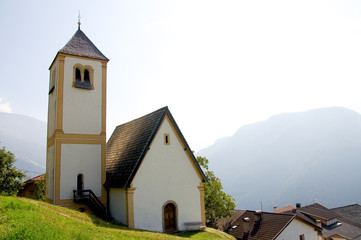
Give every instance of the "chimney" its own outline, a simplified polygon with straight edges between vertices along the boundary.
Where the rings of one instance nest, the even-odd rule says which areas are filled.
[[[243,228],[244,234],[248,234],[250,230],[249,225],[249,219],[248,217],[244,217],[242,223],[243,221]]]
[[[301,203],[296,203],[296,208],[300,208],[301,207]]]
[[[277,206],[274,206],[273,209],[274,211],[277,210]]]
[[[261,210],[257,210],[254,215],[255,217],[255,222],[260,222],[262,219],[262,211]]]

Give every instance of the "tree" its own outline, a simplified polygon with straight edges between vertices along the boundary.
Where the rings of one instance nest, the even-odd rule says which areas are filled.
[[[46,174],[44,174],[40,176],[40,180],[34,182],[35,188],[33,194],[33,198],[37,200],[45,201],[45,197],[46,183]]]
[[[206,225],[210,227],[216,227],[216,223],[219,218],[230,216],[232,211],[235,207],[234,199],[229,195],[223,192],[223,188],[221,182],[219,178],[215,176],[213,172],[208,170],[208,162],[209,162],[207,158],[198,156],[197,160],[201,167],[207,170],[205,172],[205,176],[207,181],[204,185],[205,204],[206,220]]]
[[[9,151],[6,151],[4,147],[0,149],[0,194],[5,195],[15,195],[19,191],[22,186],[22,179],[26,176],[23,172],[16,169],[13,165],[15,161],[15,159],[14,154]]]

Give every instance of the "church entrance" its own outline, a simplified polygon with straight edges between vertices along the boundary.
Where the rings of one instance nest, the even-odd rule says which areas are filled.
[[[176,224],[176,208],[174,204],[172,203],[168,203],[164,208],[164,230],[167,232],[171,231],[175,231],[177,229]]]
[[[77,190],[79,191],[84,190],[84,179],[83,174],[78,174],[77,179]],[[81,193],[80,193],[81,195],[83,194]]]

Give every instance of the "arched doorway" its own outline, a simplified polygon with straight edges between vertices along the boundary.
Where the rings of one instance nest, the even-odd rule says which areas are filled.
[[[84,190],[84,178],[83,174],[78,174],[77,177],[77,189],[78,191],[83,190]]]
[[[167,232],[177,230],[176,223],[176,206],[172,203],[167,203],[164,207],[164,228],[165,232]]]

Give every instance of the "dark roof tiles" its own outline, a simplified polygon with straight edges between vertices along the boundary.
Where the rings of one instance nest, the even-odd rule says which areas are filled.
[[[337,218],[339,215],[331,211],[325,207],[317,203],[315,203],[304,207],[298,208],[297,207],[297,211],[299,211],[305,214],[313,216],[327,221],[330,220]]]
[[[305,220],[310,221],[316,224],[316,219],[324,220],[323,221],[322,225],[323,229],[323,236],[327,238],[338,235],[348,239],[353,239],[361,237],[361,230],[360,225],[344,217],[343,217],[327,208],[317,203],[315,203],[304,207],[296,208],[296,212],[297,216]],[[327,225],[325,221],[335,220],[339,220],[336,222],[331,221],[332,224]]]
[[[246,211],[244,210],[232,210],[231,212],[231,216],[226,217],[218,219],[216,224],[218,229],[222,231],[226,231],[228,229],[230,225],[234,225],[233,223]]]
[[[358,204],[354,204],[346,206],[330,209],[334,212],[345,217],[354,221],[360,224],[361,224],[361,206]]]
[[[294,215],[284,214],[279,214],[264,212],[260,214],[262,220],[259,222],[256,221],[256,211],[245,211],[233,224],[238,227],[231,229],[228,233],[238,239],[257,240],[266,240],[273,239],[280,234],[283,229],[294,219]],[[248,235],[244,233],[247,232],[244,228],[243,223],[245,218],[249,218],[249,230]]]
[[[61,50],[59,50],[59,53],[69,54],[72,55],[85,57],[97,59],[104,60],[108,61],[109,59],[104,56],[98,49],[83,32],[79,28],[73,36]]]
[[[106,164],[107,178],[105,185],[106,188],[112,187],[121,188],[129,187],[132,180],[151,143],[165,116],[168,115],[178,133],[186,147],[186,149],[192,157],[195,164],[203,177],[204,182],[205,180],[204,175],[181,133],[167,107],[165,107],[139,118],[124,124],[117,126],[107,144],[106,158],[107,160]]]

